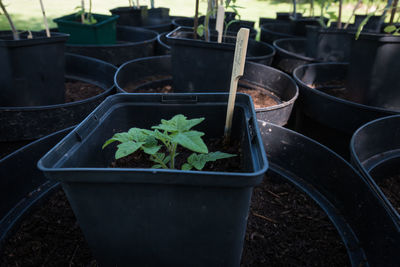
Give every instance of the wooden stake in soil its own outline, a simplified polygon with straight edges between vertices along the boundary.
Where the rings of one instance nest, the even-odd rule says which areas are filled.
[[[42,0],[39,0],[40,3],[43,16],[44,23],[46,32],[46,34],[48,38],[51,37],[51,36],[48,24],[47,19],[45,12],[44,6]]]
[[[235,51],[234,58],[229,96],[227,111],[225,126],[224,135],[225,143],[229,143],[230,136],[231,132],[232,122],[234,109],[236,94],[239,79],[243,76],[246,56],[248,43],[249,33],[249,29],[241,28],[237,34]]]
[[[218,43],[221,43],[222,41],[223,30],[224,22],[224,18],[225,14],[224,5],[223,7],[222,5],[218,7],[216,23],[216,30],[218,33]]]

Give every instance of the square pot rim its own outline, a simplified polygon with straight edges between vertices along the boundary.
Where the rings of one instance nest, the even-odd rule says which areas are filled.
[[[49,37],[46,36],[45,32],[41,31],[30,31],[34,34],[35,33],[39,33],[43,34],[43,38],[42,36],[37,38],[29,39],[23,39],[17,40],[9,39],[11,40],[3,39],[0,35],[0,47],[15,47],[32,46],[44,44],[59,43],[65,43],[68,39],[70,35],[71,34],[55,32],[51,32],[51,36]],[[0,31],[0,33],[3,32],[10,32],[10,35],[12,35],[12,31]],[[23,33],[25,32],[21,32],[19,33]]]
[[[235,44],[225,43],[224,42],[220,43],[212,41],[208,42],[204,40],[188,38],[173,36],[174,35],[178,33],[188,33],[193,31],[194,30],[190,27],[179,26],[179,27],[172,31],[167,34],[166,37],[171,44],[171,47],[174,47],[174,45],[188,46],[206,48],[210,48],[218,50],[223,50],[234,51],[235,49]]]
[[[119,17],[119,15],[109,15],[93,13],[91,14],[95,17],[102,18],[104,18],[104,20],[100,22],[98,22],[94,24],[83,24],[79,22],[71,20],[68,20],[68,19],[76,16],[76,12],[71,14],[67,15],[53,19],[54,22],[58,24],[58,23],[62,23],[71,26],[78,26],[88,28],[97,28],[101,27],[106,24],[116,21]]]
[[[128,13],[132,11],[141,11],[148,10],[148,6],[146,5],[140,5],[140,9],[137,8],[137,6],[129,7],[131,6],[124,6],[116,7],[112,9],[108,10],[112,13],[114,11],[119,11],[124,13]]]
[[[61,159],[51,165],[53,166],[47,166],[44,162],[50,155],[54,153],[56,146],[71,138],[71,136],[76,136],[80,128],[87,124],[92,120],[97,117],[96,113],[102,108],[104,101],[129,96],[149,96],[149,94],[142,93],[142,94],[123,93],[114,95],[108,97],[68,134],[55,146],[39,159],[37,166],[41,171],[54,174],[61,173],[93,172],[96,173],[116,173],[123,172],[128,174],[139,173],[149,176],[153,176],[159,173],[163,173],[170,176],[174,176],[178,174],[190,174],[193,176],[199,176],[210,175],[223,177],[224,176],[254,178],[261,176],[266,172],[269,166],[268,160],[265,151],[257,121],[254,106],[249,95],[241,93],[237,93],[237,98],[245,98],[249,105],[251,116],[246,121],[253,124],[254,130],[256,134],[255,138],[257,143],[259,144],[260,164],[259,168],[257,170],[244,172],[227,172],[205,171],[199,171],[195,170],[186,171],[175,169],[162,169],[140,168],[111,168],[103,167],[99,168],[91,167],[68,168],[64,167],[54,167],[61,164]],[[191,96],[211,95],[228,96],[228,93],[175,93],[174,96],[184,96],[193,95]],[[63,179],[63,181],[90,182],[92,181],[90,179],[86,180],[79,179],[77,180],[73,179]],[[109,183],[117,183],[122,181],[114,181],[104,178],[102,182]],[[166,95],[170,96],[170,94],[151,94],[161,96]],[[62,181],[52,177],[50,178],[55,180]],[[136,181],[131,181],[131,183],[136,183]],[[124,181],[128,183],[130,181]]]

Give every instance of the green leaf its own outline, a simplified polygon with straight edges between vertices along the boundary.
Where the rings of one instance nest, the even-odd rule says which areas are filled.
[[[159,164],[156,164],[154,165],[150,168],[159,169],[163,168],[163,166]]]
[[[361,22],[357,30],[355,37],[355,38],[357,41],[364,27],[367,23],[369,20],[375,13],[373,12],[374,13],[369,13],[365,19]]]
[[[102,149],[103,149],[110,144],[116,141],[118,141],[122,143],[130,141],[134,140],[133,139],[131,135],[125,132],[121,133],[114,134],[114,136],[110,139],[108,140],[103,144]]]
[[[142,147],[143,151],[147,154],[152,155],[156,154],[160,149],[161,147],[160,145],[156,146],[145,146],[143,145]]]
[[[151,127],[154,129],[163,130],[169,132],[184,132],[189,130],[196,125],[200,123],[205,119],[203,118],[202,118],[187,120],[187,117],[181,114],[177,114],[179,115],[175,115],[172,119],[168,120],[161,120],[161,124],[160,125]]]
[[[196,131],[188,131],[190,132],[178,133],[172,136],[172,141],[173,143],[177,143],[182,146],[192,151],[200,153],[208,153],[208,149],[201,137],[205,134],[204,133]]]
[[[115,159],[118,159],[129,155],[133,153],[139,149],[143,144],[144,143],[139,142],[139,143],[132,141],[127,141],[129,142],[125,142],[118,145],[118,148],[115,154]]]
[[[168,164],[171,159],[171,156],[169,155],[163,159],[163,163],[166,164]]]
[[[153,136],[157,139],[163,142],[166,142],[171,140],[171,139],[168,135],[157,130],[156,131],[155,129],[154,134]]]
[[[188,163],[198,170],[202,170],[207,162],[216,161],[216,160],[228,158],[236,156],[237,155],[216,151],[218,152],[211,152],[207,154],[198,154],[194,153],[188,157]]]
[[[193,166],[187,163],[186,163],[182,165],[181,169],[184,170],[190,170],[194,167]]]
[[[392,25],[389,25],[385,27],[384,30],[385,33],[389,33],[390,34],[396,31],[397,30],[396,26]]]

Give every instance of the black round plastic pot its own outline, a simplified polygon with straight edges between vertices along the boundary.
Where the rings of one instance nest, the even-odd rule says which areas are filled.
[[[146,23],[148,16],[148,11],[147,6],[140,6],[140,9],[135,6],[133,7],[118,7],[110,10],[110,12],[114,15],[118,15],[119,17],[117,21],[118,26],[119,25],[128,26],[141,26]]]
[[[270,163],[268,173],[276,179],[280,179],[291,183],[312,198],[326,213],[337,229],[347,249],[352,267],[367,266],[395,266],[400,261],[398,250],[400,240],[399,229],[393,222],[376,193],[347,162],[325,147],[308,138],[290,130],[271,124],[260,122],[259,125],[266,152]],[[37,207],[52,193],[54,188],[58,188],[58,184],[49,182],[36,167],[37,160],[72,129],[67,129],[37,141],[12,154],[6,159],[0,161],[0,173],[2,177],[0,189],[6,193],[0,194],[0,247],[11,233],[16,229],[23,218]]]
[[[284,22],[274,23],[266,23],[261,25],[260,28],[261,31],[260,40],[267,43],[271,44],[275,41],[279,39],[290,38],[296,38],[296,37],[293,32],[293,26],[289,23],[291,22],[282,21]]]
[[[352,41],[355,37],[353,35],[349,34],[348,30],[344,29],[330,28],[322,28],[318,26],[307,26],[306,45],[306,55],[312,58],[327,62],[350,62],[350,52]]]
[[[61,33],[53,33],[51,37],[47,38],[44,32],[32,32],[33,38],[28,40],[28,32],[20,33],[20,40],[14,40],[11,31],[0,31],[0,106],[26,106],[47,105],[63,103],[64,99],[64,72],[65,58],[64,60],[65,43],[70,35]]]
[[[66,54],[66,74],[65,78],[81,81],[97,85],[105,91],[96,96],[80,101],[69,103],[55,105],[22,107],[0,107],[0,141],[5,142],[21,140],[33,140],[76,124],[84,118],[100,103],[109,95],[114,92],[114,87],[113,78],[116,68],[111,64],[92,58],[70,54]]]
[[[289,118],[295,101],[298,95],[298,90],[293,80],[287,75],[273,68],[250,62],[247,62],[245,68],[244,75],[240,81],[250,84],[254,84],[260,87],[268,90],[278,97],[283,102],[278,105],[256,109],[257,119],[269,122],[279,125],[285,125]],[[131,90],[135,90],[159,87],[172,84],[171,76],[172,76],[171,56],[161,56],[135,60],[128,62],[119,68],[115,76],[115,84],[120,92],[127,92],[123,89],[129,86]],[[141,82],[144,77],[159,77],[161,78],[148,82]]]
[[[37,167],[37,161],[49,150],[55,145],[69,132],[74,128],[70,127],[42,138],[20,149],[0,160],[0,186],[0,249],[10,233],[17,227],[26,214],[51,192],[59,184],[49,181]]]
[[[254,22],[252,21],[239,21],[231,24],[228,29],[227,34],[228,35],[235,35],[235,37],[238,31],[239,31],[241,27],[249,28],[250,29],[250,33],[249,38],[254,39],[255,39],[257,34],[257,30],[254,27]],[[193,28],[194,24],[194,19],[192,18],[177,18],[172,21],[172,24],[176,27],[188,27]],[[210,29],[215,29],[215,22],[213,26],[210,22],[209,28],[210,26]],[[199,23],[204,23],[200,20],[199,18]]]
[[[158,33],[162,33],[171,31],[174,28],[172,24],[172,19],[170,18],[157,18],[149,17],[146,24],[141,26],[142,28],[154,31]]]
[[[152,56],[154,55],[157,35],[156,32],[136,27],[118,26],[117,29],[117,43],[112,45],[67,45],[67,50],[68,52],[96,58],[110,63],[114,65],[118,66],[127,61],[137,58]]]
[[[347,249],[352,267],[367,266],[396,266],[400,260],[398,249],[400,245],[400,229],[388,212],[382,200],[377,194],[375,190],[349,163],[329,149],[308,138],[290,130],[269,123],[260,123],[261,134],[270,165],[270,173],[276,173],[284,179],[291,182],[314,199],[325,211],[336,227]]]
[[[294,35],[299,36],[305,36],[307,31],[306,28],[308,26],[320,26],[320,21],[319,23],[320,17],[306,17],[296,18],[290,17],[291,21],[290,22],[293,26],[293,31]],[[324,18],[324,22],[327,23],[329,20],[330,19]]]
[[[312,63],[319,62],[317,59],[306,56],[306,39],[300,38],[288,38],[286,39],[281,39],[274,41],[273,45],[276,50],[276,54],[272,66],[277,68],[291,75],[296,68],[303,65]]]
[[[260,17],[259,20],[259,26],[260,26],[267,23],[279,23],[283,21],[290,21],[290,17],[294,14],[291,12],[277,12],[276,15],[276,19]],[[296,13],[298,19],[302,17],[302,14],[300,13]]]
[[[352,134],[361,126],[368,122],[378,118],[399,113],[391,110],[364,105],[332,95],[336,93],[341,94],[346,80],[349,65],[345,63],[320,63],[301,66],[293,71],[293,76],[299,86],[300,94],[298,105],[297,120],[296,130],[305,134],[315,139],[328,146],[345,157],[349,157],[349,145]],[[310,86],[317,86],[317,89]]]
[[[354,41],[352,46],[348,79],[346,86],[348,88],[350,96],[356,101],[364,104],[393,110],[400,111],[400,81],[398,75],[398,71],[400,68],[400,37],[380,34],[361,34],[358,40]]]
[[[400,227],[400,216],[383,192],[377,184],[382,181],[391,177],[400,177],[400,170],[399,166],[400,162],[400,116],[398,115],[382,118],[369,122],[358,129],[354,134],[351,141],[351,156],[353,164],[357,167],[367,180],[376,190],[387,206],[398,226]]]

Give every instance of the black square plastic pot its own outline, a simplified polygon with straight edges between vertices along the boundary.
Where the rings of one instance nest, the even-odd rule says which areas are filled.
[[[173,84],[175,92],[225,92],[229,91],[234,55],[235,45],[230,43],[207,42],[203,40],[193,38],[193,28],[180,27],[167,35],[167,39],[171,47]]]
[[[140,9],[135,6],[136,7],[118,7],[110,10],[110,12],[114,15],[118,15],[119,17],[117,21],[118,26],[119,25],[132,26],[141,26],[146,24],[148,17],[148,10],[147,6],[140,6]]]
[[[242,94],[237,95],[234,115],[232,138],[240,140],[243,160],[243,172],[210,172],[150,169],[109,168],[115,151],[112,147],[102,150],[102,145],[114,132],[125,131],[132,127],[148,128],[159,123],[162,118],[168,119],[177,114],[183,114],[190,118],[205,117],[205,121],[195,128],[210,137],[219,137],[223,134],[228,94],[120,94],[109,97],[76,128],[51,150],[38,162],[38,166],[50,180],[60,181],[87,240],[100,266],[239,266],[253,186],[261,182],[268,165],[259,130],[253,105],[249,96]]]
[[[169,8],[165,8],[161,7],[159,8],[154,8],[148,9],[148,17],[151,18],[165,19],[169,19],[169,14],[170,10]]]
[[[68,38],[68,34],[55,33],[49,38],[42,32],[33,32],[33,39],[27,39],[27,33],[20,34],[20,40],[14,40],[11,31],[0,32],[0,106],[32,106],[58,104],[64,102],[64,77],[65,61],[64,57],[65,47],[65,43]]]

